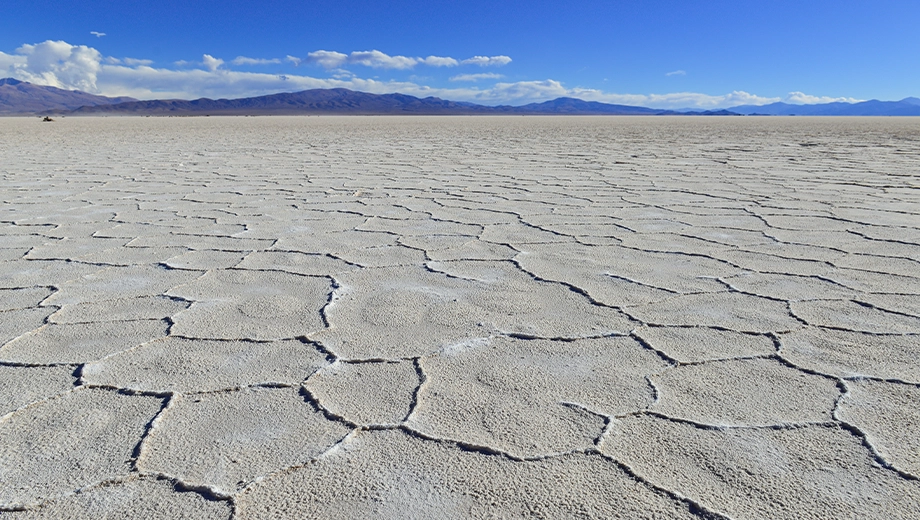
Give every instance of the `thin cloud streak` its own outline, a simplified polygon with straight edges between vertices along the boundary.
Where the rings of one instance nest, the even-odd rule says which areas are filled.
[[[259,65],[280,64],[281,60],[276,58],[272,59],[253,58],[242,56],[238,56],[229,63],[236,65],[241,66],[254,65]]]
[[[478,74],[462,74],[454,76],[449,78],[449,81],[458,82],[456,81],[471,82],[475,82],[480,80],[489,79],[500,79],[504,77],[503,75],[494,73],[480,73]]]

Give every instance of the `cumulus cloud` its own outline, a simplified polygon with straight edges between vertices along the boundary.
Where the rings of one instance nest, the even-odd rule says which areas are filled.
[[[424,65],[434,67],[453,67],[463,64],[485,66],[493,66],[504,65],[510,62],[512,58],[505,56],[477,56],[461,61],[452,57],[431,55],[426,57],[415,57],[396,55],[389,55],[379,50],[359,51],[354,51],[348,54],[336,51],[319,50],[308,53],[307,58],[299,58],[290,55],[285,59],[297,65],[304,63],[318,65],[327,69],[338,69],[351,65],[358,65],[381,69],[387,69],[404,70],[413,68],[417,65]]]
[[[0,53],[0,66],[7,70],[5,74],[25,81],[62,88],[77,89],[92,92],[96,90],[97,75],[101,67],[102,55],[95,49],[85,46],[75,46],[62,41],[53,41],[49,40],[38,44],[21,46],[11,55]]]
[[[340,68],[349,65],[360,65],[374,68],[403,70],[412,68],[419,64],[437,67],[452,67],[460,65],[497,66],[505,65],[511,62],[511,58],[507,56],[476,56],[460,61],[452,57],[434,56],[423,57],[391,56],[378,50],[364,51],[355,51],[348,54],[335,51],[319,50],[308,54],[304,62],[316,64],[328,69]]]
[[[292,63],[295,67],[299,66],[303,59],[290,55],[285,56],[285,61]]]
[[[90,31],[90,34],[95,36],[97,37],[101,37],[106,36],[106,33],[102,32],[94,31]]]
[[[456,75],[448,79],[451,81],[455,81],[474,82],[485,79],[500,79],[504,77],[503,75],[494,73],[481,73],[477,74],[464,74]]]
[[[663,94],[623,94],[576,87],[568,87],[556,80],[501,82],[482,88],[473,85],[439,88],[423,85],[424,78],[416,77],[414,81],[384,81],[359,77],[349,70],[330,66],[331,78],[318,78],[302,75],[282,75],[232,70],[233,62],[228,63],[209,55],[204,55],[201,62],[185,62],[181,67],[155,68],[149,60],[106,57],[93,48],[73,45],[60,41],[47,41],[39,44],[21,46],[12,54],[0,52],[0,77],[8,76],[35,83],[113,96],[126,95],[142,99],[217,97],[244,97],[317,88],[344,88],[373,93],[389,93],[398,92],[421,97],[434,96],[452,100],[476,102],[486,104],[521,104],[566,96],[602,102],[665,108],[693,107],[703,109],[727,107],[744,104],[762,105],[782,100],[739,91],[718,95],[687,92]],[[316,63],[347,65],[352,56],[330,51],[319,51],[311,59]],[[497,74],[454,76],[456,82],[475,79],[501,79]],[[786,99],[823,101],[829,99],[795,92]],[[385,60],[372,51],[355,58],[367,62]]]
[[[664,75],[669,77],[673,76],[684,76],[687,74],[686,71],[682,70],[677,70],[669,72]]]
[[[817,96],[809,95],[802,92],[790,92],[787,96],[784,101],[788,103],[797,104],[816,104],[837,102],[852,103],[863,101],[858,99],[845,97],[839,97]]]
[[[373,50],[371,51],[357,51],[350,54],[347,60],[348,64],[357,64],[375,68],[392,69],[408,69],[413,67],[418,63],[418,59],[402,56],[390,56],[380,51]]]
[[[426,63],[429,59],[432,64],[436,63],[440,64],[452,58],[430,57],[425,59],[402,56],[391,56],[378,50],[362,51],[357,51],[347,54],[335,51],[319,50],[308,54],[304,62],[319,65],[328,69],[337,69],[347,65],[360,65],[373,68],[402,70],[412,68],[419,63]]]
[[[252,58],[243,56],[239,56],[231,61],[232,64],[237,65],[257,65],[280,64],[281,60],[276,58],[272,59]]]
[[[461,61],[460,63],[465,65],[492,66],[502,66],[506,65],[512,61],[510,57],[502,55],[497,56],[475,56]]]
[[[456,66],[459,64],[458,60],[450,57],[429,56],[425,58],[419,58],[418,62],[429,66],[440,67],[451,67]]]
[[[345,64],[348,59],[348,55],[346,54],[334,51],[318,50],[308,54],[306,59],[302,61],[312,64],[316,64],[328,69],[337,68]]]
[[[202,64],[209,70],[213,72],[217,70],[225,62],[221,59],[215,58],[208,54],[204,54],[203,57]]]

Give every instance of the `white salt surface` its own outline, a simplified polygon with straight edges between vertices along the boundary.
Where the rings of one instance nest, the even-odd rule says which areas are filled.
[[[915,518],[920,506],[919,418],[920,386],[920,122],[911,118],[276,117],[272,118],[63,118],[49,125],[30,118],[0,118],[0,516],[7,518],[741,518]]]

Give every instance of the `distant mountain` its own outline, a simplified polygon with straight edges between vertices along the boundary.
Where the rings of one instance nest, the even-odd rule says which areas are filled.
[[[601,115],[659,115],[671,112],[664,110],[633,106],[610,104],[582,100],[574,98],[563,97],[540,103],[533,103],[517,107],[506,107],[515,113],[558,114]]]
[[[759,114],[764,115],[790,115],[813,116],[920,116],[920,99],[914,98],[907,98],[900,101],[885,101],[873,100],[856,103],[835,102],[822,104],[800,105],[779,102],[761,106],[751,105],[745,105],[728,108],[729,111],[747,115]]]
[[[491,107],[448,101],[433,97],[421,98],[400,94],[377,95],[338,88],[334,89],[316,89],[293,93],[282,93],[249,98],[231,99],[162,100],[136,101],[107,105],[85,106],[73,111],[73,115],[86,114],[133,114],[156,115],[272,115],[299,114],[463,114],[492,113]]]
[[[96,106],[135,100],[128,97],[121,97],[113,98],[94,95],[79,91],[66,90],[48,86],[40,86],[10,78],[0,79],[0,114],[4,115],[17,114],[34,114],[49,111],[68,111],[84,106]]]
[[[655,109],[584,101],[572,98],[560,98],[555,100],[516,107],[508,106],[487,106],[464,102],[455,102],[433,97],[420,98],[402,94],[371,94],[339,88],[335,89],[318,89],[237,99],[157,100],[82,107],[71,112],[76,115],[81,114],[208,115],[331,114],[406,114],[429,115],[518,114],[565,114],[656,115],[671,112]]]
[[[858,103],[833,103],[813,105],[797,105],[778,103],[762,106],[744,105],[727,109],[699,111],[689,109],[677,111],[588,101],[567,97],[519,106],[488,106],[465,102],[458,102],[432,97],[420,98],[403,94],[373,94],[343,89],[318,89],[237,99],[155,100],[141,101],[126,97],[112,98],[33,84],[9,78],[0,80],[0,115],[21,114],[122,115],[286,115],[322,114],[383,115],[409,114],[422,115],[478,115],[482,114],[537,115],[688,115],[723,116],[762,114],[767,115],[920,115],[920,98],[906,98],[900,101],[869,101]]]

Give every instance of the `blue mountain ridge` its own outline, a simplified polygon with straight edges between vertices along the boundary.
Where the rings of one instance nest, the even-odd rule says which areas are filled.
[[[920,99],[913,97],[909,97],[898,101],[886,101],[872,100],[855,103],[836,102],[810,105],[801,105],[779,102],[766,105],[742,105],[726,109],[743,115],[791,115],[814,116],[920,116]]]
[[[89,115],[93,114],[178,115],[384,114],[469,115],[485,114],[550,115],[807,115],[834,116],[920,116],[920,98],[910,97],[897,101],[870,100],[858,103],[832,103],[809,105],[797,105],[780,102],[761,106],[744,105],[718,110],[671,110],[614,104],[563,97],[548,101],[517,106],[489,106],[466,102],[458,102],[432,97],[421,98],[404,94],[373,94],[340,88],[311,90],[235,99],[155,100],[140,101],[129,98],[111,98],[32,84],[11,78],[0,79],[0,114],[54,114]]]

